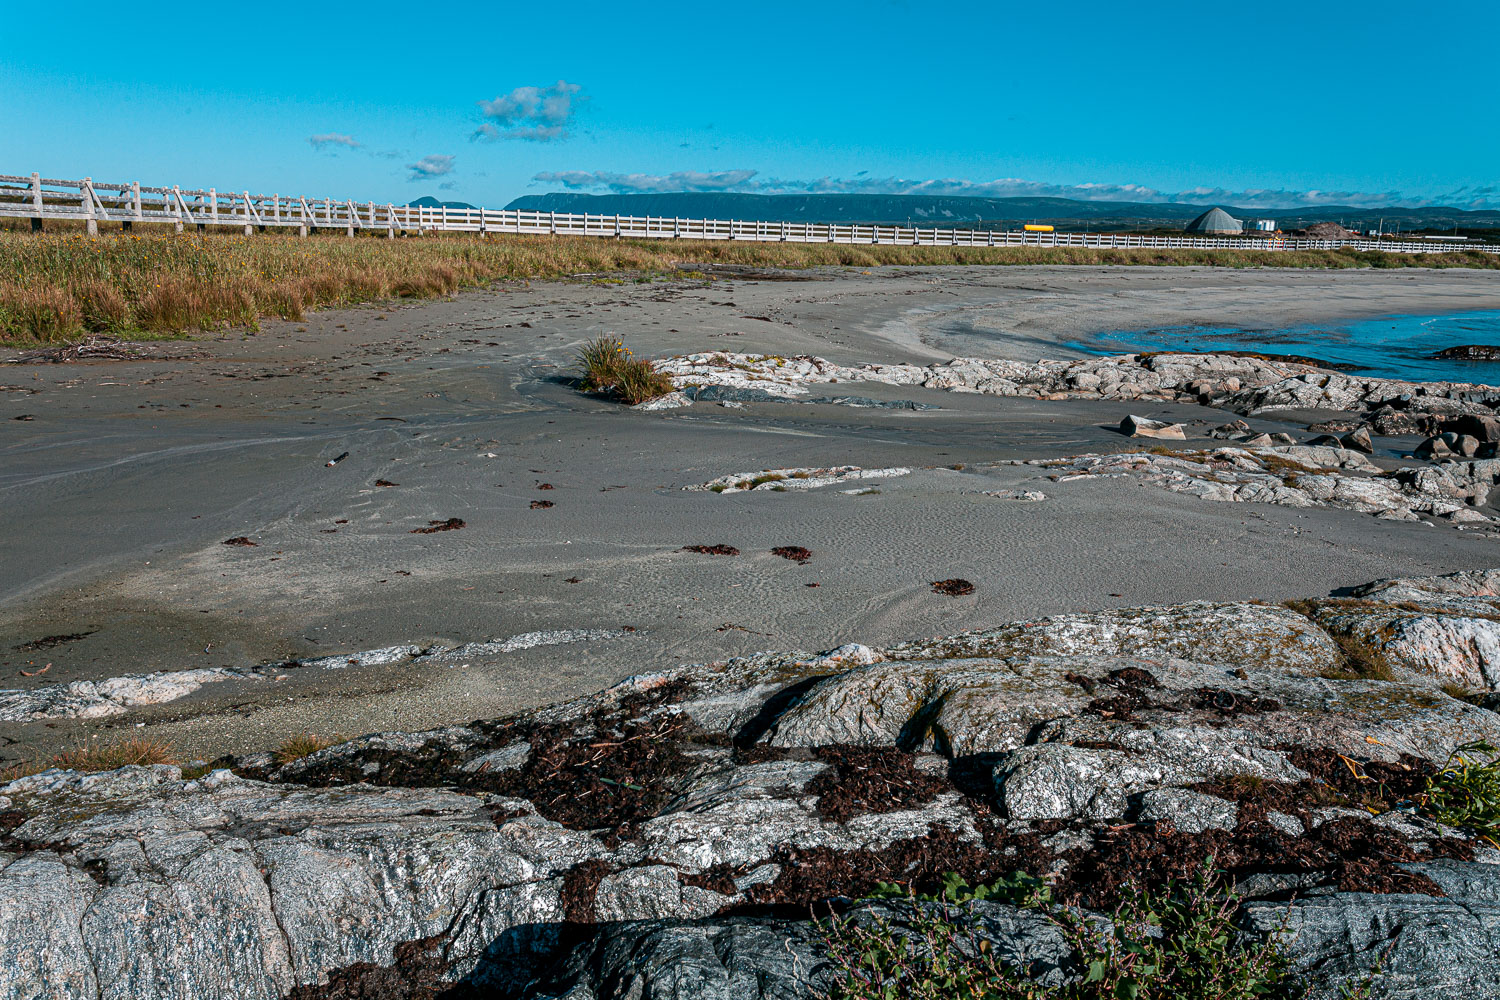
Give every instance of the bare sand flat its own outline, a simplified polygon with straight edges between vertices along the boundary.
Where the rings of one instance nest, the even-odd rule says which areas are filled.
[[[152,731],[202,756],[272,746],[291,733],[413,729],[486,717],[585,692],[664,661],[696,662],[761,650],[882,642],[1073,610],[1186,601],[1313,596],[1353,581],[1500,565],[1494,538],[1346,512],[1207,502],[1119,480],[1042,483],[1037,469],[992,463],[1126,447],[1114,425],[1141,404],[1014,399],[862,384],[851,393],[936,406],[916,411],[786,402],[641,413],[576,393],[566,382],[573,352],[586,339],[614,332],[645,357],[714,349],[822,356],[842,362],[929,362],[964,355],[1028,359],[1070,356],[1061,343],[1102,330],[1179,324],[1286,325],[1379,315],[1500,308],[1500,273],[1471,271],[1307,272],[1160,268],[894,268],[808,273],[805,280],[679,279],[596,285],[587,279],[502,287],[449,300],[332,312],[213,339],[153,345],[154,360],[0,366],[0,504],[5,552],[0,580],[0,688],[24,688],[152,671],[255,664],[402,644],[453,644],[558,629],[635,630],[610,638],[423,664],[289,671],[284,680],[216,684],[178,700],[99,720],[0,723],[0,756],[25,758],[104,730]],[[726,474],[774,467],[910,467],[860,496],[827,489],[717,494],[683,489]],[[1192,421],[1198,434],[1229,416],[1198,406],[1152,404],[1145,416]],[[985,494],[1014,486],[1044,490],[1047,501],[1015,504]],[[929,583],[956,576],[975,582],[970,597],[934,595]],[[681,552],[696,544],[732,544],[739,557]],[[770,554],[777,545],[808,548],[804,564]],[[1260,428],[1304,434],[1302,426],[1252,420]],[[415,533],[455,517],[463,529]]]

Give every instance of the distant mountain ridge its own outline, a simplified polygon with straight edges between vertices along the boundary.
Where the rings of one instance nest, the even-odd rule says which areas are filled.
[[[1050,223],[1066,229],[1179,228],[1214,205],[1201,204],[1089,201],[1044,197],[991,198],[908,195],[760,195],[731,193],[587,194],[559,192],[518,197],[505,208],[573,213],[827,223],[898,223],[903,225],[974,226],[982,223],[984,228],[1013,228],[1027,222]],[[1384,220],[1386,232],[1398,226],[1402,230],[1500,227],[1500,210],[1471,211],[1447,207],[1417,208],[1359,208],[1348,206],[1267,210],[1218,205],[1238,219],[1275,219],[1282,229],[1300,228],[1319,221],[1337,221],[1354,229],[1375,229]]]
[[[431,196],[423,196],[408,203],[406,207],[431,208],[467,209],[473,209],[477,207],[464,202],[451,201],[443,202]]]

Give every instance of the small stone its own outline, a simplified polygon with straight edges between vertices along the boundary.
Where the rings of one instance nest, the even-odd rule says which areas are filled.
[[[1435,460],[1452,457],[1453,452],[1448,443],[1442,436],[1435,436],[1427,439],[1417,446],[1414,452],[1415,457],[1430,460]]]
[[[1361,426],[1350,432],[1338,440],[1347,449],[1361,452],[1367,454],[1373,454],[1374,450],[1373,444],[1368,427]]]
[[[1128,436],[1158,439],[1185,440],[1184,425],[1178,423],[1174,424],[1133,415],[1129,415],[1121,421],[1120,430]]]

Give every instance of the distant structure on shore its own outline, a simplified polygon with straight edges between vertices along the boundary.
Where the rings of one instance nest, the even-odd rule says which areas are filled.
[[[1184,231],[1191,234],[1219,235],[1242,234],[1244,226],[1241,221],[1232,217],[1221,208],[1215,207],[1197,217],[1186,226]]]
[[[1309,238],[1331,240],[1344,240],[1357,239],[1358,235],[1338,223],[1326,221],[1313,224],[1300,231],[1298,234]]]

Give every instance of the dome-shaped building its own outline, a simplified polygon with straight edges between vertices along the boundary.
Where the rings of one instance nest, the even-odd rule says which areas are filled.
[[[1241,234],[1243,230],[1243,222],[1232,217],[1221,208],[1215,207],[1200,215],[1187,225],[1185,232],[1200,235],[1216,235]]]

